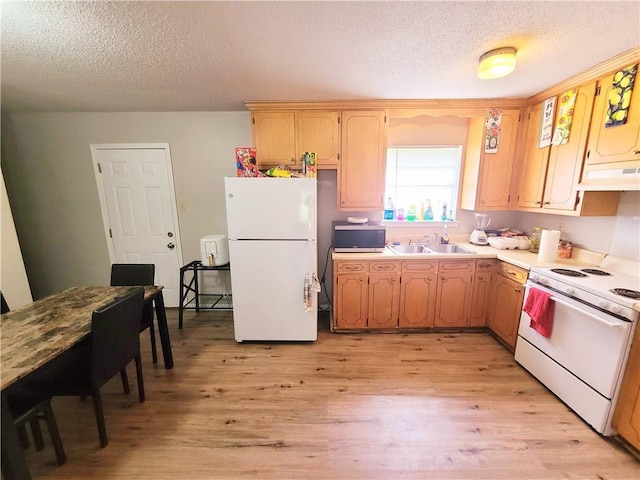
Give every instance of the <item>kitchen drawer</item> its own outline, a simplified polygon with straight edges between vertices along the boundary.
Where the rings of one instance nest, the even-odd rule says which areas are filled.
[[[418,261],[402,261],[402,272],[435,272],[437,269],[437,261],[422,261],[416,260]]]
[[[335,267],[335,274],[346,273],[367,272],[369,267],[369,262],[365,261],[347,261],[345,262],[336,262]]]
[[[493,259],[483,259],[477,260],[476,267],[476,272],[481,273],[481,272],[492,273],[495,271],[497,266],[499,262]]]
[[[371,261],[369,266],[370,272],[386,272],[391,273],[400,271],[400,261]]]
[[[438,261],[438,273],[459,272],[475,272],[476,262],[475,260],[448,260],[444,261]]]
[[[500,274],[512,279],[517,282],[523,284],[526,282],[528,275],[528,271],[519,267],[513,265],[506,262],[500,262],[497,271]]]

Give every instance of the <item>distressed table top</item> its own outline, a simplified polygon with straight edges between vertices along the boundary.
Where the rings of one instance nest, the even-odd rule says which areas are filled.
[[[0,388],[4,389],[48,362],[80,341],[90,333],[92,312],[133,288],[129,286],[99,286],[95,287],[73,287],[29,304],[20,309],[9,312],[0,316]],[[145,286],[145,301],[152,299],[162,290],[162,286]]]

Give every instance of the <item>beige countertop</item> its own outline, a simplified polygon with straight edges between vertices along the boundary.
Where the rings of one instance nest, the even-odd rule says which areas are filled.
[[[454,259],[477,259],[496,258],[528,270],[532,267],[556,267],[597,266],[604,259],[605,254],[574,248],[572,254],[572,258],[566,259],[558,258],[553,262],[540,262],[537,254],[524,250],[515,249],[501,250],[488,246],[480,246],[471,244],[467,242],[454,242],[475,252],[471,254],[417,253],[419,254],[398,254],[387,247],[383,252],[373,253],[332,253],[332,259],[337,261],[342,260],[392,260],[415,259],[431,260]]]

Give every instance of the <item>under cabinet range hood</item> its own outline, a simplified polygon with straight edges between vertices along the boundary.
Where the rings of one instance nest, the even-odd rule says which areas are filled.
[[[578,190],[589,191],[635,191],[640,190],[640,167],[638,168],[617,168],[598,170],[588,170],[584,172],[582,180],[577,187]]]

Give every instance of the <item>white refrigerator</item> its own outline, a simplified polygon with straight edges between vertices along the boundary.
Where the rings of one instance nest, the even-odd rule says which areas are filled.
[[[317,298],[319,287],[317,276],[317,182],[315,178],[279,178],[225,177],[225,191],[235,338],[237,342],[250,341],[315,341],[317,337]]]

